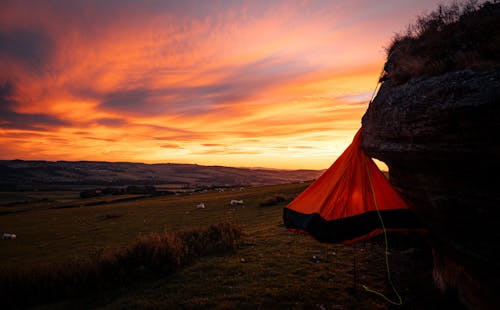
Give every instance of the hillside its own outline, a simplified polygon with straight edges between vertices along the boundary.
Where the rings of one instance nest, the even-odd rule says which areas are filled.
[[[0,161],[0,190],[60,189],[68,187],[95,185],[117,186],[126,185],[162,185],[167,187],[190,188],[216,186],[240,186],[277,184],[309,180],[317,178],[322,172],[318,170],[282,170],[237,168],[217,166],[203,166],[191,164],[151,164],[120,162],[99,162],[83,161],[77,162],[59,161],[55,162],[47,161],[31,161],[14,160],[10,161]]]
[[[149,197],[139,200],[74,208],[50,208],[59,200],[78,199],[78,193],[60,192],[36,192],[48,199],[42,202],[26,202],[13,205],[0,205],[0,211],[23,209],[27,211],[0,214],[0,226],[4,231],[17,234],[17,240],[1,240],[0,296],[3,309],[37,306],[46,309],[334,309],[394,309],[380,297],[365,291],[362,284],[393,297],[393,293],[386,279],[384,239],[378,238],[354,245],[340,245],[322,244],[307,235],[290,232],[283,226],[282,213],[285,205],[304,190],[310,183],[299,183],[246,188],[242,190],[208,191]],[[71,267],[85,259],[100,257],[108,250],[118,250],[131,245],[138,236],[206,227],[220,222],[228,222],[241,227],[243,233],[236,249],[199,257],[174,273],[156,273],[143,266],[136,266],[136,273],[124,278],[122,271],[102,276],[103,280],[100,285],[81,285],[81,290],[73,290],[79,279],[70,278],[67,288],[57,275],[43,270],[59,270],[71,273]],[[431,284],[431,253],[423,240],[390,235],[390,263],[392,276],[404,301],[404,309],[461,309],[438,294]],[[59,287],[52,281],[43,282],[28,272],[29,282],[19,281],[17,287],[14,275],[23,270],[35,270],[37,275],[58,281]],[[285,200],[274,205],[261,206],[263,202],[277,195],[284,196]],[[231,199],[244,200],[244,205],[230,206]],[[206,204],[206,209],[195,209],[200,200]],[[40,291],[32,289],[38,282]],[[81,269],[75,269],[75,275],[81,274]],[[93,198],[80,200],[88,202]],[[7,193],[0,193],[0,198]]]

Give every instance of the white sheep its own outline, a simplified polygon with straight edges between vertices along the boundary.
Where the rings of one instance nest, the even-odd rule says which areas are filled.
[[[16,239],[17,235],[16,237],[16,234],[7,233],[3,233],[2,238],[4,240],[12,240]]]

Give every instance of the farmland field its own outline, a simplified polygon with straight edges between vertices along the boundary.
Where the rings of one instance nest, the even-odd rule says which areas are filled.
[[[0,255],[4,268],[63,262],[91,255],[101,250],[124,246],[142,234],[167,231],[171,232],[223,222],[229,222],[240,226],[244,233],[237,250],[201,258],[172,275],[136,282],[129,285],[40,306],[44,308],[156,308],[161,309],[184,308],[254,309],[297,308],[329,309],[336,308],[391,308],[382,298],[363,291],[362,284],[381,291],[391,298],[396,298],[386,278],[384,246],[382,237],[354,245],[332,245],[319,243],[308,236],[287,231],[282,224],[282,208],[306,187],[308,182],[258,187],[217,189],[204,192],[142,198],[132,201],[112,202],[115,197],[80,199],[77,192],[0,193],[0,232],[16,233],[17,240],[1,240]],[[425,241],[406,237],[389,236],[391,246],[389,255],[392,278],[407,308],[445,307],[449,301],[434,290],[431,278],[431,255]],[[270,206],[261,206],[261,203],[277,195],[285,197],[286,201]],[[93,206],[81,206],[93,199],[106,199],[111,202]],[[230,206],[231,199],[244,200],[244,205]],[[197,209],[196,205],[202,201],[206,209]],[[62,204],[70,204],[69,208],[53,208]]]

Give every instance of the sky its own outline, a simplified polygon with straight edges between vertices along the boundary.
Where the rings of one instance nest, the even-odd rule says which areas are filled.
[[[395,33],[402,32],[416,17],[437,7],[438,1],[368,0],[336,1],[153,1],[110,0],[106,1],[19,1],[1,0],[0,8],[0,159],[126,161],[152,163],[190,163],[242,167],[260,167],[290,169],[327,169],[349,144],[358,129],[385,60],[385,50]]]

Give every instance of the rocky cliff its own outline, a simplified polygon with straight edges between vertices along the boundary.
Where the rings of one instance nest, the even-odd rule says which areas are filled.
[[[362,123],[363,147],[369,155],[385,162],[389,168],[390,180],[400,191],[415,212],[430,229],[429,237],[434,254],[434,278],[436,285],[444,290],[455,291],[462,302],[470,308],[479,309],[499,308],[500,298],[497,289],[497,280],[500,275],[500,137],[500,67],[487,69],[454,71],[435,76],[422,76],[411,79],[402,85],[387,80],[382,86],[363,118]]]

